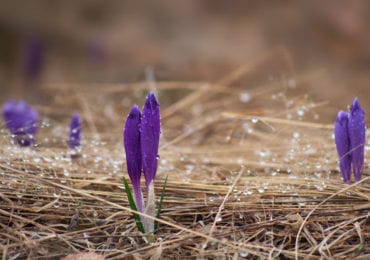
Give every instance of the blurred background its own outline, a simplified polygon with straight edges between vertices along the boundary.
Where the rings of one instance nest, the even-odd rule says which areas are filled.
[[[355,96],[359,96],[365,108],[370,110],[370,102],[366,103],[370,92],[369,84],[370,76],[370,35],[367,28],[370,23],[370,2],[365,0],[311,1],[277,1],[237,0],[232,2],[219,0],[155,1],[117,1],[79,0],[69,1],[41,0],[37,1],[3,0],[0,5],[0,76],[1,102],[11,97],[25,99],[30,102],[45,102],[42,92],[43,86],[58,83],[75,83],[87,85],[94,83],[124,83],[146,81],[149,75],[159,81],[189,81],[215,82],[243,65],[255,62],[259,80],[255,80],[251,77],[243,82],[246,86],[264,85],[263,79],[277,81],[283,78],[296,78],[303,75],[320,72],[318,77],[313,76],[304,84],[297,81],[297,86],[302,93],[308,94],[316,100],[329,101],[334,107],[344,109]],[[276,64],[274,69],[257,66],[258,59],[267,55],[267,64]]]

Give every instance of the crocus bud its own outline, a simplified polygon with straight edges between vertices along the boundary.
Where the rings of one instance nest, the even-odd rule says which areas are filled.
[[[22,146],[30,146],[35,144],[35,137],[37,130],[39,115],[37,111],[25,102],[23,101],[16,102],[11,100],[6,103],[3,107],[3,115],[5,122],[6,127],[8,128],[12,135],[15,142]]]
[[[154,94],[155,93],[150,92],[147,97],[146,102],[143,108],[142,113],[142,120],[140,128],[141,132],[141,147],[143,158],[143,170],[146,182],[146,190],[148,194],[150,183],[155,179],[157,168],[158,152],[160,132],[160,114],[159,105]]]
[[[142,158],[139,126],[140,128],[141,116],[140,111],[137,105],[134,105],[131,110],[126,121],[124,129],[124,144],[126,155],[126,159],[127,171],[131,180],[133,188],[135,195],[136,204],[138,211],[143,212],[143,202],[142,195],[140,187],[140,180],[142,169]]]
[[[348,130],[348,113],[340,111],[337,116],[334,127],[335,137],[335,141],[339,159],[340,169],[344,183],[350,183],[351,167],[351,161],[350,142]]]
[[[364,111],[361,106],[357,98],[355,98],[352,103],[349,114],[348,125],[348,130],[351,148],[350,147],[351,152],[351,156],[353,171],[354,171],[355,181],[359,181],[361,178],[363,169],[364,161],[364,153],[366,134],[366,129],[364,117]]]
[[[81,134],[81,122],[80,117],[78,113],[75,113],[72,117],[70,124],[69,131],[69,148],[74,152],[78,152],[79,148],[80,148]]]

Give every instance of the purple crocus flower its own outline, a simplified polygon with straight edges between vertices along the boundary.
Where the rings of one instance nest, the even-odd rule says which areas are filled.
[[[135,105],[132,109],[126,121],[124,132],[124,144],[126,152],[127,170],[133,186],[137,208],[139,212],[142,212],[150,216],[155,216],[155,205],[154,182],[157,169],[158,150],[160,133],[160,118],[159,105],[154,94],[152,92],[148,94],[141,116],[139,108]],[[143,224],[143,229],[147,233],[152,233],[154,230],[154,222],[152,219],[141,216],[141,220]],[[146,202],[144,206],[140,185],[140,179],[142,170],[144,172],[146,187]]]
[[[126,153],[126,158],[127,170],[133,186],[137,208],[139,212],[143,212],[143,202],[141,190],[140,185],[140,181],[142,169],[142,157],[140,139],[140,131],[139,129],[141,121],[141,114],[139,109],[137,105],[134,105],[131,110],[126,121],[124,131],[124,145]]]
[[[345,183],[350,183],[351,167],[351,163],[350,142],[348,130],[348,113],[340,111],[337,116],[334,127],[335,137],[335,141],[339,159],[340,161],[340,169],[343,179]]]
[[[354,171],[355,181],[359,181],[361,178],[363,169],[364,161],[364,151],[366,135],[366,129],[364,117],[364,111],[361,106],[357,98],[355,98],[352,103],[349,114],[348,119],[348,131],[350,142],[351,157],[353,170]]]
[[[38,112],[24,101],[17,102],[12,100],[6,103],[3,107],[3,115],[5,122],[6,127],[7,127],[13,136],[14,140],[21,146],[30,146],[35,144],[35,135],[36,135],[39,116]]]
[[[143,170],[146,182],[146,189],[148,195],[149,186],[155,178],[157,169],[158,151],[159,144],[160,130],[160,114],[159,105],[153,92],[150,92],[147,97],[146,102],[143,108],[142,113],[142,120],[140,128],[141,132],[141,146],[143,161]]]
[[[81,122],[80,117],[78,113],[75,113],[72,117],[70,124],[69,131],[69,148],[74,151],[76,152],[79,148],[80,147],[81,135]]]
[[[43,42],[39,38],[35,37],[30,37],[25,41],[24,46],[24,55],[23,59],[24,67],[24,72],[27,79],[28,80],[32,81],[37,80],[40,74],[42,67],[43,64],[44,48]]]

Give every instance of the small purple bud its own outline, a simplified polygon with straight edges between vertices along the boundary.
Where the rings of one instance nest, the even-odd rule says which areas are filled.
[[[140,128],[141,134],[141,146],[143,157],[143,170],[146,182],[146,189],[148,195],[149,184],[155,179],[157,168],[158,152],[160,132],[160,114],[159,105],[154,94],[155,93],[150,92],[147,97],[146,102],[143,108],[142,113],[142,120]]]
[[[124,133],[124,145],[126,153],[126,158],[127,170],[132,183],[136,202],[138,211],[142,212],[143,208],[142,195],[140,187],[140,181],[142,169],[142,158],[140,140],[140,133],[139,129],[141,120],[141,116],[140,111],[137,105],[134,105],[131,110],[128,116],[125,124]]]
[[[73,150],[78,150],[80,146],[81,136],[81,122],[80,117],[78,113],[75,113],[72,117],[70,124],[69,133],[69,148]]]
[[[338,154],[340,166],[340,170],[342,175],[343,180],[346,184],[350,182],[351,168],[351,160],[350,145],[350,141],[348,131],[348,113],[340,111],[337,116],[334,127],[335,139],[336,146]]]
[[[366,134],[366,128],[364,116],[364,111],[361,106],[357,98],[355,98],[352,103],[349,114],[348,125],[348,130],[350,142],[351,148],[350,146],[353,171],[354,171],[355,181],[360,181],[362,174],[364,162],[364,153]]]
[[[4,104],[3,109],[3,117],[5,121],[5,124],[13,136],[14,140],[21,146],[30,146],[35,144],[35,135],[36,135],[39,116],[38,112],[24,101],[17,102],[12,100]]]

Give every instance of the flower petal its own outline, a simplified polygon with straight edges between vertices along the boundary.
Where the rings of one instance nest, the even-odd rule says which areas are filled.
[[[138,210],[142,212],[143,208],[142,197],[140,186],[140,180],[142,169],[142,159],[140,138],[140,133],[139,129],[141,120],[141,116],[140,111],[137,105],[134,105],[131,110],[128,116],[125,124],[124,133],[124,145],[126,153],[126,157],[127,171],[132,183]]]
[[[141,146],[143,157],[143,169],[146,182],[147,191],[150,184],[155,178],[157,169],[158,152],[160,132],[160,114],[159,105],[154,94],[155,93],[150,92],[147,97],[146,102],[144,106],[142,111],[141,134]]]
[[[363,169],[364,161],[364,153],[366,134],[366,127],[364,118],[365,114],[357,98],[355,98],[351,106],[349,116],[348,126],[348,130],[351,148],[351,155],[353,171],[354,171],[355,181],[359,181],[361,178]]]
[[[337,116],[334,127],[335,139],[336,146],[338,154],[340,166],[340,170],[342,175],[343,181],[346,183],[350,183],[351,167],[350,141],[348,131],[348,113],[340,111]]]

